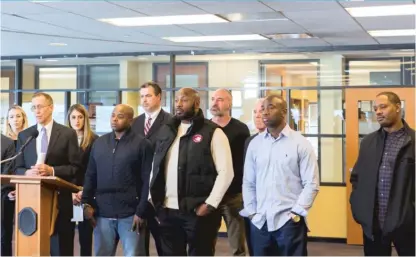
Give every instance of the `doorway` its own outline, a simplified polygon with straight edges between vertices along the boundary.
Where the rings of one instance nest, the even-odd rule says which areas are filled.
[[[402,113],[406,121],[410,127],[415,128],[415,88],[387,88],[369,89],[346,89],[345,99],[346,119],[346,160],[347,170],[346,174],[347,194],[347,244],[362,245],[363,243],[363,236],[361,228],[353,219],[349,202],[349,197],[351,192],[350,173],[358,156],[359,144],[362,138],[366,135],[378,129],[379,127],[373,111],[373,101],[378,93],[386,91],[394,92],[399,96],[402,101]]]

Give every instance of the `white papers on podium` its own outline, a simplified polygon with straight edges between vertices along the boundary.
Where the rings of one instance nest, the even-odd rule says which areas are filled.
[[[71,221],[74,222],[80,222],[84,221],[83,210],[83,209],[82,205],[73,205],[73,217]]]

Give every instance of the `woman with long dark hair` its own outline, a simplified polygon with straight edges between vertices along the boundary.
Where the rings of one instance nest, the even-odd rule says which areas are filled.
[[[91,130],[89,117],[88,112],[82,104],[76,104],[71,106],[68,112],[67,125],[72,128],[76,131],[81,152],[81,160],[83,167],[77,175],[76,184],[79,186],[83,186],[84,181],[84,177],[88,164],[89,157],[93,143],[99,137]],[[83,221],[78,223],[78,230],[80,249],[80,256],[92,256],[92,248],[93,228],[91,224],[87,219]],[[73,195],[73,204],[76,205],[80,204],[81,199],[82,195],[82,191],[79,192]]]

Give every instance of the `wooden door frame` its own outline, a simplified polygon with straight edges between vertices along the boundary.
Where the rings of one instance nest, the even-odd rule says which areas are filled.
[[[351,193],[350,172],[358,156],[359,144],[359,135],[358,130],[359,126],[358,119],[358,101],[363,100],[373,100],[378,93],[385,91],[391,91],[396,93],[405,103],[405,118],[410,127],[415,128],[415,88],[356,88],[358,89],[350,88],[345,90],[346,128],[346,163],[347,167],[346,171],[347,199],[347,244],[363,245],[362,231],[360,226],[353,219],[350,206],[349,199]]]

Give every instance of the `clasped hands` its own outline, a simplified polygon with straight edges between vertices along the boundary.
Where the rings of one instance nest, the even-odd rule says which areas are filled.
[[[33,166],[32,165],[30,169],[26,170],[26,173],[24,173],[28,176],[39,176],[37,175],[44,176],[52,176],[53,174],[53,169],[51,166],[44,164],[37,164]]]

